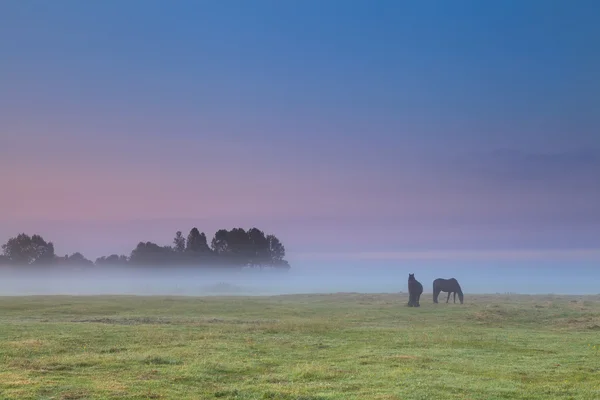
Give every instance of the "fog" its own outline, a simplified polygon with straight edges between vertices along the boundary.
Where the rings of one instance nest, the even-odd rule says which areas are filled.
[[[425,293],[431,293],[432,279],[456,277],[461,284],[465,295],[487,293],[560,294],[600,294],[600,269],[596,262],[483,262],[455,263],[443,261],[427,261],[395,263],[362,261],[351,263],[318,263],[314,262],[294,265],[290,271],[251,270],[229,271],[183,267],[131,267],[41,268],[5,267],[0,269],[0,296],[31,295],[161,295],[196,296],[223,295],[270,295],[312,293],[352,292],[373,293],[390,293],[407,292],[407,278],[409,273],[415,273],[418,280],[423,284]]]

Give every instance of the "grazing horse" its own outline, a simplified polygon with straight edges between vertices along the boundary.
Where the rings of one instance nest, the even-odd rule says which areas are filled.
[[[408,282],[409,298],[408,307],[420,307],[419,300],[421,295],[423,291],[423,285],[415,279],[414,274],[409,274]]]
[[[433,281],[433,299],[434,303],[438,303],[438,297],[441,291],[448,293],[447,302],[448,303],[451,294],[454,293],[454,303],[456,303],[456,295],[458,294],[461,305],[464,298],[462,290],[458,282],[455,278],[447,279],[438,278]]]

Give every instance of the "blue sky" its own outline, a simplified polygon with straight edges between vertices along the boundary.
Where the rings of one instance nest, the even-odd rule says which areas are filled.
[[[596,247],[600,236],[600,75],[600,5],[593,1],[506,1],[502,2],[384,1],[283,2],[279,1],[156,1],[52,2],[19,0],[0,2],[0,167],[11,172],[0,177],[5,194],[0,201],[0,236],[7,237],[25,228],[43,232],[68,250],[77,237],[89,253],[100,253],[144,239],[169,242],[173,229],[187,230],[197,221],[201,230],[253,224],[283,233],[288,248],[302,253],[328,248],[351,251],[359,244],[368,250],[393,251],[405,248],[585,248]]]

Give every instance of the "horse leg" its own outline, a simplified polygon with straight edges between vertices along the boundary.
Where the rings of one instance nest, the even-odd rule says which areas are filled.
[[[448,292],[447,300],[446,303],[450,302],[449,301],[449,297],[450,299],[451,292]]]
[[[438,303],[438,298],[440,291],[438,289],[434,288],[433,297],[433,301],[434,303]]]
[[[455,291],[453,295],[454,305],[456,302],[456,297],[457,293]]]
[[[416,294],[415,299],[415,307],[420,307],[419,301],[420,297],[420,294]]]

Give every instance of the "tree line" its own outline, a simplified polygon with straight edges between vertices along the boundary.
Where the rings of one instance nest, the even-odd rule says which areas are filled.
[[[265,233],[257,228],[252,228],[246,231],[242,227],[229,230],[221,229],[216,232],[209,245],[206,234],[193,227],[186,238],[181,231],[176,232],[171,245],[161,245],[151,242],[139,242],[129,256],[114,254],[100,257],[93,261],[89,260],[79,252],[63,256],[56,255],[53,242],[47,241],[40,235],[35,234],[31,236],[23,233],[9,239],[2,247],[2,254],[0,258],[0,264],[20,266],[54,265],[89,266],[152,266],[187,265],[205,267],[266,268],[289,269],[290,265],[285,259],[285,247],[275,235]]]

